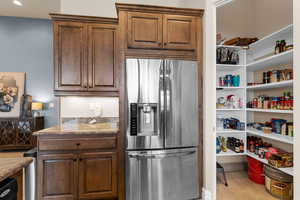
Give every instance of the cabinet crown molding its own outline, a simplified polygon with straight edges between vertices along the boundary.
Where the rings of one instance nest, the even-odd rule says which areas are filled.
[[[117,13],[119,14],[120,11],[142,12],[157,13],[162,13],[179,15],[196,16],[200,17],[203,16],[204,12],[204,10],[202,9],[182,8],[173,7],[157,6],[149,5],[133,4],[119,3],[114,4],[116,5]]]
[[[91,16],[78,15],[64,14],[55,13],[51,13],[49,14],[52,20],[63,21],[74,21],[85,22],[100,23],[117,24],[118,24],[118,19],[116,18],[101,17]]]

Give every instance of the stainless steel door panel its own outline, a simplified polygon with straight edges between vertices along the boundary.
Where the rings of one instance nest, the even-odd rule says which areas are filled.
[[[166,118],[165,148],[184,147],[198,146],[199,124],[198,117],[198,75],[197,62],[191,61],[166,60],[165,69],[165,90]]]
[[[126,79],[127,101],[127,120],[128,118],[127,127],[127,135],[126,139],[127,149],[148,149],[163,148],[164,144],[164,100],[164,66],[162,60],[148,59],[126,59]],[[144,132],[143,130],[138,132],[137,136],[132,136],[130,133],[130,103],[151,104],[157,104],[158,111],[155,113],[158,115],[152,118],[156,120],[155,122],[155,126],[147,126],[150,127],[155,127],[155,131],[152,132],[148,130]],[[147,127],[141,125],[139,127]]]
[[[198,171],[197,148],[190,148],[186,149],[166,150],[157,151],[127,152],[126,173],[126,198],[129,200],[186,200],[197,199],[199,198]]]

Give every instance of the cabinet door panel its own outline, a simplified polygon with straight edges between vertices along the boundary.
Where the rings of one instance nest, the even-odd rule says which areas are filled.
[[[55,90],[62,91],[78,91],[87,90],[83,87],[86,85],[86,80],[85,59],[85,51],[86,31],[84,23],[72,22],[55,22],[54,25],[55,64]]]
[[[39,199],[43,199],[46,200],[50,199],[65,200],[71,200],[76,199],[77,187],[76,189],[77,181],[77,160],[75,154],[54,154],[50,155],[45,155],[39,156],[38,170],[40,174],[39,177],[38,188],[39,186]]]
[[[80,159],[79,166],[79,199],[89,199],[106,198],[110,198],[117,197],[117,183],[116,152],[100,152],[98,153],[83,153],[79,155]]]
[[[162,15],[158,14],[140,13],[129,12],[128,15],[128,45],[129,47],[138,48],[162,48]]]
[[[164,15],[164,48],[173,49],[195,49],[196,47],[196,28],[195,17],[184,16],[170,15]]]
[[[88,26],[88,59],[89,81],[89,91],[117,91],[117,80],[116,73],[117,75],[116,58],[116,35],[117,33],[116,26],[110,25],[98,25],[94,24]]]

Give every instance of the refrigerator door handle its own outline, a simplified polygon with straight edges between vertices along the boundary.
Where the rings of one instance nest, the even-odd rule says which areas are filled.
[[[196,150],[190,150],[192,151],[182,152],[176,152],[164,153],[152,154],[142,153],[138,153],[127,155],[131,158],[135,158],[139,159],[137,158],[152,159],[157,159],[169,157],[179,157],[188,156],[193,154],[196,153]]]
[[[161,62],[159,72],[160,70],[159,77],[159,95],[160,107],[159,120],[159,124],[160,134],[164,135],[165,125],[165,98],[164,81],[164,62]]]

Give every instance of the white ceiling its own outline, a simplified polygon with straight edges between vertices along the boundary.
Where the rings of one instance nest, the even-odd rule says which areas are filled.
[[[0,0],[0,15],[3,16],[14,16],[19,17],[40,18],[49,18],[48,14],[52,12],[59,12],[60,10],[60,0],[21,0],[23,4],[23,6],[17,6],[11,2],[13,2],[13,0]]]

